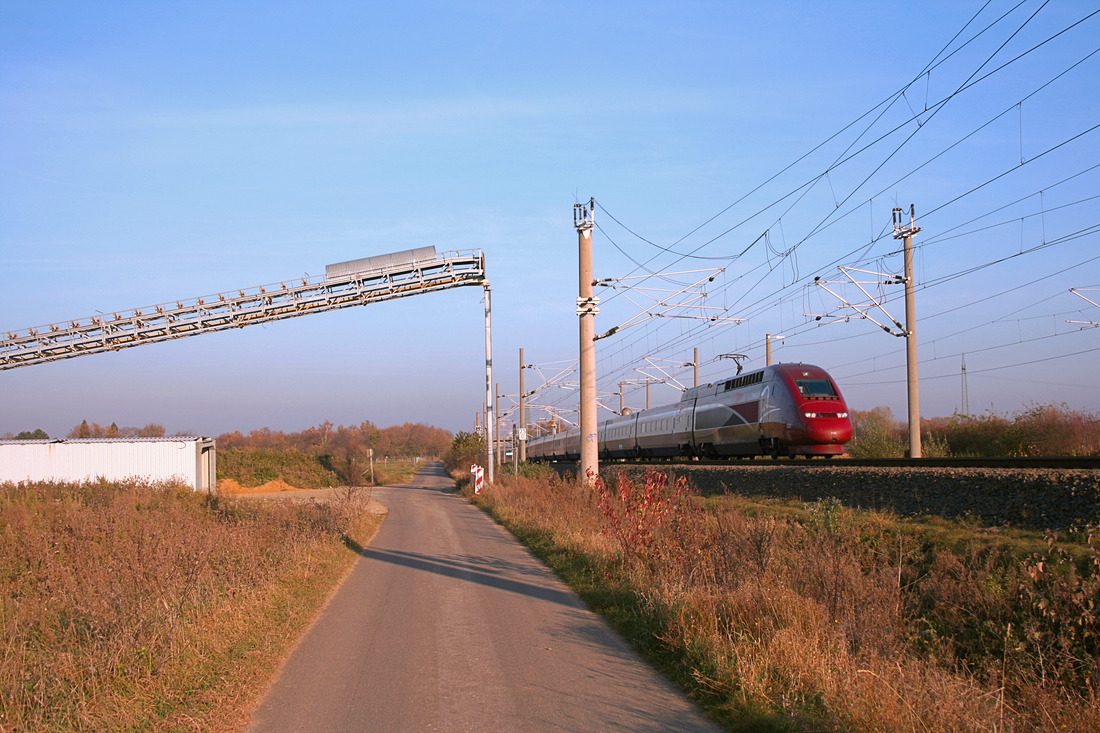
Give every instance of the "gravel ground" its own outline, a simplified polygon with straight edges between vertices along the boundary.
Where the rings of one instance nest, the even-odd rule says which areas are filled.
[[[1031,529],[1064,529],[1080,523],[1100,522],[1100,471],[1073,469],[907,468],[764,466],[677,466],[656,466],[674,476],[686,475],[695,489],[704,494],[734,493],[746,496],[762,496],[797,499],[808,502],[834,497],[848,506],[892,510],[904,516],[932,514],[950,518],[970,516],[989,526],[1011,525]],[[645,468],[603,465],[600,472],[615,474],[621,468],[639,476]]]

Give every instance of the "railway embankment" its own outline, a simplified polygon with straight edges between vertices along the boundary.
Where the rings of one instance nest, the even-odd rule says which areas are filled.
[[[903,516],[934,515],[950,518],[970,517],[988,526],[1010,525],[1030,529],[1064,529],[1084,523],[1100,522],[1100,471],[1084,469],[1037,469],[906,467],[876,467],[772,465],[755,466],[740,464],[728,466],[664,466],[659,469],[674,476],[685,475],[695,489],[704,494],[736,493],[744,496],[785,498],[812,502],[832,497],[851,507],[894,511]],[[633,476],[644,474],[645,466],[616,466],[612,464],[601,466],[601,473],[613,475],[621,468]]]

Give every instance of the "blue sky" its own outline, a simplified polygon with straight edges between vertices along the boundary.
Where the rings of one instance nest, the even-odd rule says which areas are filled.
[[[834,323],[839,303],[812,280],[839,280],[838,264],[892,275],[902,268],[890,227],[892,207],[917,207],[916,274],[922,414],[949,415],[961,407],[961,359],[967,355],[969,411],[1011,413],[1037,402],[1100,410],[1100,332],[1066,320],[1100,321],[1100,309],[1068,291],[1100,286],[1100,52],[1100,6],[1089,2],[724,2],[88,3],[9,0],[0,7],[0,332],[317,274],[329,263],[429,245],[442,250],[484,249],[493,290],[495,373],[504,395],[518,392],[518,349],[548,377],[577,356],[575,203],[596,197],[595,263],[598,278],[721,267],[702,302],[741,324],[660,317],[599,342],[601,392],[616,409],[618,383],[656,374],[646,358],[672,372],[699,348],[702,380],[720,379],[736,367],[720,354],[744,354],[746,369],[763,365],[765,333],[779,334],[774,359],[817,363],[832,372],[855,410],[884,405],[905,416],[904,341],[861,319]],[[0,373],[0,434],[39,427],[56,436],[84,420],[208,434],[262,427],[294,431],[322,422],[430,423],[453,430],[469,428],[485,397],[481,289],[463,289]],[[596,330],[604,332],[638,313],[629,300],[606,291]],[[568,411],[574,393],[547,387],[533,401]],[[900,287],[883,288],[887,311],[903,321]],[[698,276],[676,274],[643,285],[676,289]],[[654,385],[655,403],[677,399],[674,387]],[[625,400],[640,407],[645,393],[637,387]]]

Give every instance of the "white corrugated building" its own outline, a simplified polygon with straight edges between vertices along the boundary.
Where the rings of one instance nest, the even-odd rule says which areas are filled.
[[[215,443],[213,439],[195,436],[178,436],[167,438],[81,439],[60,440],[0,441],[0,482],[47,481],[78,482],[102,478],[113,481],[140,478],[155,481],[174,481],[183,483],[197,490],[214,491],[216,486],[216,462]]]

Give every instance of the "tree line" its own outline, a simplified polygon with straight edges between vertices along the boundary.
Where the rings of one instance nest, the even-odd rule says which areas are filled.
[[[286,433],[265,428],[256,429],[245,434],[240,431],[222,434],[217,437],[218,449],[239,448],[279,450],[291,449],[313,456],[327,455],[344,456],[350,453],[367,455],[368,450],[373,449],[376,460],[442,456],[454,437],[450,431],[423,424],[407,422],[401,425],[380,428],[368,420],[356,425],[334,425],[330,420],[298,432]]]
[[[75,426],[66,433],[65,439],[85,439],[166,437],[166,431],[164,426],[156,423],[150,423],[142,427],[119,427],[114,421],[109,425],[105,426],[95,422],[90,423],[85,419],[79,424]],[[44,430],[40,428],[32,430],[24,430],[17,433],[8,433],[0,434],[0,439],[7,440],[47,440],[52,437]]]
[[[419,458],[434,458],[444,455],[454,436],[448,430],[411,422],[380,429],[371,420],[348,426],[326,422],[299,432],[284,433],[264,427],[245,433],[238,431],[217,436],[219,478],[233,478],[247,485],[279,476],[301,489],[340,484],[360,486],[370,483],[372,450],[374,463]]]
[[[922,452],[925,457],[999,457],[1090,456],[1100,454],[1100,414],[1071,409],[1065,404],[1033,404],[1009,416],[991,412],[981,415],[956,415],[921,420]],[[851,410],[854,437],[847,447],[848,454],[860,458],[903,457],[908,450],[908,427],[907,422],[896,420],[889,407],[877,407],[869,411]]]
[[[454,436],[450,431],[432,426],[409,422],[380,429],[372,421],[363,421],[359,425],[337,426],[330,421],[325,421],[319,425],[299,432],[286,433],[265,427],[245,433],[234,431],[216,436],[219,449],[239,448],[250,449],[285,450],[292,449],[311,456],[334,454],[362,453],[366,456],[368,450],[373,449],[375,457],[381,460],[420,457],[438,457],[444,455]],[[66,439],[137,438],[166,437],[167,431],[163,425],[153,422],[141,427],[119,427],[115,422],[105,425],[84,420],[66,433]],[[0,440],[48,440],[51,436],[42,428],[0,434]]]

